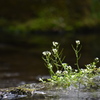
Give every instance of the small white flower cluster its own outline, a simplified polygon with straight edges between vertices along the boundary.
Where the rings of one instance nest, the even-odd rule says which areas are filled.
[[[68,71],[63,71],[64,76],[65,75],[68,74]]]
[[[95,59],[96,62],[99,62],[99,58],[97,56]]]
[[[58,70],[57,70],[56,74],[59,75],[61,75],[62,71]]]
[[[91,66],[92,65],[88,64],[86,65],[87,69],[90,69]]]
[[[56,47],[58,44],[58,42],[54,42],[55,41],[51,42],[54,44],[52,45]]]
[[[87,72],[87,69],[82,69],[81,67],[81,72],[83,73]]]
[[[50,56],[51,54],[51,52],[49,51],[45,51],[41,53],[45,56],[47,55]]]
[[[68,71],[65,71],[57,70],[56,75],[60,76],[61,75],[67,75],[68,73]]]
[[[80,40],[76,40],[76,44],[79,45],[80,44]]]
[[[67,63],[62,63],[62,65],[64,68],[65,69],[72,70],[72,67],[69,65],[68,67]]]
[[[52,49],[52,50],[55,55],[58,51],[56,48],[56,47],[58,44],[58,42],[54,42],[54,40],[52,43],[55,48]],[[51,54],[51,52],[49,51],[45,51],[41,53],[45,56],[50,56]]]
[[[92,71],[93,70],[85,69],[81,69],[81,72],[85,74],[86,73],[91,73]]]
[[[52,43],[54,47],[52,50],[55,55],[58,51],[57,49],[58,43],[59,42],[54,42],[54,40]]]
[[[53,53],[55,54],[59,51],[57,49],[52,49]]]
[[[71,66],[67,66],[67,69],[72,70],[72,67]]]
[[[86,66],[87,69],[96,68],[96,65],[88,64]]]

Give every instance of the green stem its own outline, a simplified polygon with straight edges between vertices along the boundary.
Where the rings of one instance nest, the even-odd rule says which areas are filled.
[[[79,64],[79,58],[77,49],[75,53],[76,55],[76,65],[78,69],[78,71],[80,71]]]

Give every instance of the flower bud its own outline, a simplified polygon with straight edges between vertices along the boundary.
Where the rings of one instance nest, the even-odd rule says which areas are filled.
[[[76,44],[79,45],[80,43],[80,41],[78,40],[76,40]]]

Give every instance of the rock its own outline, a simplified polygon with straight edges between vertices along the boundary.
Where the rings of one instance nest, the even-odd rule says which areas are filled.
[[[80,98],[84,98],[85,96],[85,95],[89,98],[91,98],[87,96],[90,95],[95,95],[92,93],[95,93],[98,95],[94,98],[99,97],[100,97],[99,93],[100,95],[100,76],[98,75],[99,76],[94,76],[91,81],[92,82],[87,83],[87,86],[84,86],[80,84],[80,86],[76,88],[76,87],[73,86],[73,85],[68,88],[64,89],[65,88],[57,87],[57,86],[52,84],[48,82],[49,83],[37,83],[27,84],[16,87],[7,88],[3,89],[0,89],[0,100],[8,100],[8,99],[10,100],[22,98],[25,98],[25,100],[30,100],[26,98],[30,98],[37,99],[53,98],[57,98],[61,97],[61,98],[65,97],[65,98],[69,97],[71,98],[72,95],[72,93],[76,95],[73,97],[72,98],[76,97],[74,98],[77,98],[75,100],[77,100],[78,97],[77,96],[76,94],[79,93],[80,93]],[[87,99],[83,99],[81,100],[85,100]],[[67,99],[67,100],[71,100],[69,99]],[[99,94],[97,94],[98,92]],[[84,93],[84,97],[83,95]],[[94,92],[91,92],[92,91]]]
[[[8,98],[6,99],[13,99],[25,97],[34,95],[35,89],[36,88],[32,87],[32,84],[26,84],[28,85],[23,85],[18,87],[14,87],[2,89],[0,89],[0,100]]]

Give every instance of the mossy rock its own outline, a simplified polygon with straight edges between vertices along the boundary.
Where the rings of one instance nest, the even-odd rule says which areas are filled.
[[[50,94],[52,94],[51,91],[56,91],[54,92],[61,90],[63,90],[63,88],[59,87],[56,85],[49,82],[45,83],[35,83],[22,85],[17,87],[13,87],[2,89],[0,89],[0,100],[3,100],[1,99],[6,100],[4,99],[6,95],[7,98],[5,99],[9,99],[9,97],[13,99],[16,99],[24,97],[26,98],[27,97],[33,97],[31,98],[37,97],[41,95],[48,97],[50,92]],[[100,75],[98,74],[99,75],[95,75],[90,82],[88,81],[86,81],[87,82],[87,86],[85,88],[81,88],[80,90],[85,91],[98,91],[100,88]],[[85,82],[85,80],[83,80],[84,82]],[[77,88],[72,88],[75,89]]]
[[[34,94],[35,90],[35,88],[34,87],[30,87],[30,85],[28,84],[26,85],[24,85],[16,87],[12,87],[8,88],[0,89],[0,94],[1,98],[5,97],[6,94],[8,97],[12,97],[12,95],[15,96],[19,97],[20,96],[32,96]],[[26,86],[27,86],[27,87],[26,88]]]

